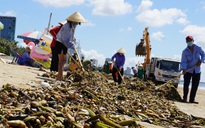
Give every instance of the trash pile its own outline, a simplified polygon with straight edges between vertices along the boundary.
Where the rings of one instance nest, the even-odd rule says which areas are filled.
[[[77,72],[73,71],[74,72],[69,72],[64,77],[64,81],[58,82],[50,82],[48,87],[40,87],[26,89],[20,88],[15,88],[15,85],[6,84],[0,91],[0,127],[23,128],[69,128],[99,128],[112,127],[121,128],[126,127],[133,128],[137,127],[139,128],[144,127],[138,123],[141,122],[145,122],[164,127],[183,127],[200,126],[205,125],[205,119],[186,114],[181,111],[175,106],[173,101],[179,101],[181,98],[174,86],[169,84],[157,89],[155,85],[150,81],[142,81],[135,78],[124,78],[125,83],[120,85],[113,82],[111,75],[96,71],[92,72],[92,71]],[[42,75],[44,77],[57,77],[52,73],[48,72]]]

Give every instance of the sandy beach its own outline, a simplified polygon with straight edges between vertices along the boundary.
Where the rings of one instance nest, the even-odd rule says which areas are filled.
[[[39,68],[35,68],[13,64],[5,63],[2,61],[0,61],[0,68],[1,66],[0,75],[0,87],[8,83],[17,87],[23,87],[40,86],[41,83],[46,80],[45,78],[41,77],[42,74],[46,72],[44,71],[39,70]],[[179,109],[185,113],[198,117],[201,117],[205,118],[205,102],[204,98],[205,90],[201,89],[199,89],[196,96],[196,101],[198,101],[200,103],[198,104],[185,103],[179,102],[175,102],[175,104]],[[177,90],[182,97],[183,92],[181,91],[183,90],[182,86],[179,86]],[[51,80],[53,79],[48,79]]]
[[[198,104],[185,103],[179,102],[175,102],[176,105],[179,109],[188,114],[191,115],[199,117],[201,117],[205,118],[205,99],[204,101],[205,90],[203,89],[198,89],[195,100],[200,103]],[[179,93],[181,96],[182,98],[183,94],[183,87],[181,86],[179,87],[177,88],[179,89],[177,89]],[[190,89],[189,90],[190,92]]]
[[[41,77],[42,74],[46,72],[44,71],[40,71],[39,68],[28,67],[26,66],[22,66],[14,64],[9,64],[1,62],[0,63],[0,68],[1,66],[0,75],[0,87],[8,83],[15,86],[23,88],[35,86],[37,86],[41,84],[41,82],[45,81],[45,78]]]

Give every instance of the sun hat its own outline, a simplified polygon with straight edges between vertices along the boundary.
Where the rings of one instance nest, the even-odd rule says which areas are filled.
[[[86,22],[86,21],[82,15],[78,12],[76,12],[74,13],[67,18],[66,19],[67,21],[76,22]]]
[[[67,20],[59,22],[60,25],[63,25],[67,23]]]
[[[118,53],[125,54],[126,52],[124,48],[120,48],[117,52]]]
[[[189,35],[189,36],[186,37],[186,42],[193,41],[194,41],[193,37]]]
[[[141,64],[139,64],[138,67],[143,67],[143,65]]]

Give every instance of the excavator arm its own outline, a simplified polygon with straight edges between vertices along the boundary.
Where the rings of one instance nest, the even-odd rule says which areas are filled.
[[[135,52],[136,56],[145,56],[144,65],[144,69],[146,65],[149,64],[150,64],[150,59],[151,49],[149,35],[148,28],[147,26],[143,32],[143,39],[140,40],[142,41],[138,44],[136,46]]]

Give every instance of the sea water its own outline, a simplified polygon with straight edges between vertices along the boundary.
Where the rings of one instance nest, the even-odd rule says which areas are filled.
[[[205,91],[205,82],[200,82],[199,85],[198,89],[199,88],[200,89],[204,89]],[[179,86],[183,87],[183,80],[180,80]],[[190,88],[191,86],[191,81],[190,83]]]

